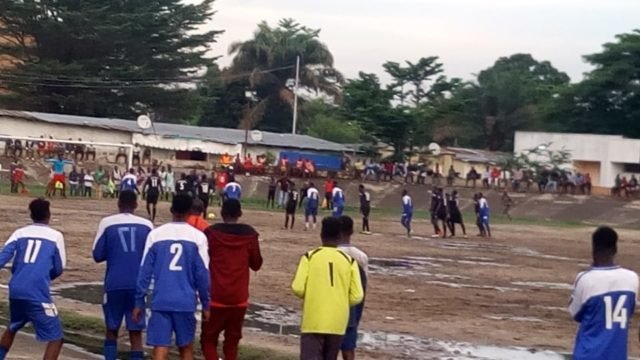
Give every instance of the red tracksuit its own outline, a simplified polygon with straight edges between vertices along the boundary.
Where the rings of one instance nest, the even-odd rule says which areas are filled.
[[[249,304],[249,290],[250,270],[258,271],[261,267],[263,262],[258,241],[259,234],[250,226],[245,224],[232,224],[221,223],[212,226],[205,230],[205,234],[208,238],[210,261],[211,290],[212,296],[210,305],[211,315],[210,321],[202,323],[202,348],[206,360],[219,360],[217,349],[219,336],[223,331],[225,336],[223,351],[225,360],[238,360],[238,347],[242,334],[242,328],[246,311]]]

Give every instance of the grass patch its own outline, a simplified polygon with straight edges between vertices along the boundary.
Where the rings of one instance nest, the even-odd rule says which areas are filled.
[[[66,343],[72,344],[89,352],[100,355],[102,353],[104,330],[104,322],[100,318],[82,315],[68,310],[60,310],[59,314],[62,322]],[[298,357],[292,355],[284,354],[268,349],[251,346],[241,346],[239,357],[240,360],[294,360]],[[0,301],[0,319],[5,322],[8,322],[9,312],[8,302]],[[202,357],[199,347],[199,341],[197,338],[194,345],[198,359]],[[128,359],[128,352],[124,351],[120,351],[117,358]],[[23,331],[33,334],[33,327],[25,327]],[[170,359],[180,359],[176,351],[171,354]],[[151,349],[146,349],[146,358],[151,360]],[[128,349],[128,345],[120,344],[119,348],[122,350]]]

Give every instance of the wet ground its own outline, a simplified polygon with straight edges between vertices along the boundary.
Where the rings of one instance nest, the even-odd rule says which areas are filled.
[[[495,237],[492,241],[475,238],[432,239],[430,226],[425,220],[415,223],[416,236],[409,240],[402,236],[404,230],[396,220],[372,219],[372,229],[378,233],[374,236],[355,235],[353,242],[371,257],[369,289],[361,331],[361,347],[367,351],[361,359],[436,359],[535,360],[558,359],[571,350],[576,328],[565,309],[575,275],[589,264],[590,228],[498,225],[494,227]],[[253,304],[246,324],[253,329],[245,338],[248,342],[295,353],[301,302],[291,294],[290,283],[300,256],[320,243],[318,233],[302,231],[300,218],[295,231],[280,231],[283,214],[246,210],[245,221],[254,225],[261,234],[261,245],[265,261],[263,269],[252,277],[251,289]],[[101,292],[99,284],[105,267],[92,263],[91,248],[99,219],[113,211],[115,204],[108,201],[57,201],[53,203],[54,218],[51,224],[65,233],[69,263],[67,271],[56,285],[66,287],[57,290],[59,307],[100,317]],[[0,196],[0,238],[7,238],[15,228],[28,222],[25,199]],[[640,253],[640,232],[621,231],[619,262],[638,271],[636,254]],[[167,204],[160,204],[160,221],[168,220]],[[92,282],[93,288],[71,288],[77,282]],[[634,341],[630,346],[631,356],[639,356],[640,348]],[[7,272],[0,274],[0,283],[6,283]]]

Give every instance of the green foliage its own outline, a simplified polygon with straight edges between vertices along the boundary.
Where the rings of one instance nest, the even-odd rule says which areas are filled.
[[[0,52],[16,62],[16,67],[0,75],[0,79],[12,94],[1,99],[3,106],[22,109],[94,116],[108,116],[130,118],[141,112],[150,112],[160,121],[190,120],[198,115],[199,99],[196,93],[183,85],[197,71],[208,65],[211,60],[205,56],[220,31],[200,31],[201,26],[209,21],[213,13],[212,8],[213,0],[204,0],[196,4],[186,4],[179,0],[133,1],[61,0],[27,1],[4,0],[0,6],[0,37],[10,40],[0,45]]]
[[[316,118],[307,131],[307,135],[338,143],[349,144],[356,144],[360,142],[362,138],[362,130],[356,123],[339,118],[321,115]]]

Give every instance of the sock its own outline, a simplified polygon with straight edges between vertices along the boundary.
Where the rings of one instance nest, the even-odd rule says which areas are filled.
[[[116,360],[117,356],[117,341],[115,340],[106,340],[105,339],[104,344],[103,354],[105,358],[105,360]]]
[[[309,223],[307,222],[305,222],[305,229],[308,229],[309,227]]]
[[[133,360],[143,360],[144,358],[144,352],[142,351],[131,351],[130,354],[130,359]]]
[[[1,347],[0,345],[0,360],[4,360],[8,352],[8,349],[4,347]]]

